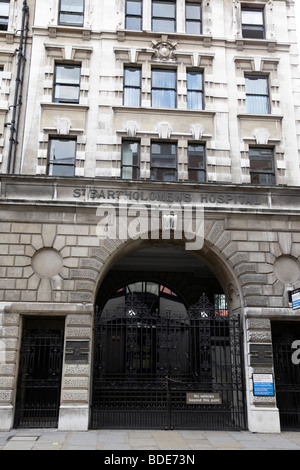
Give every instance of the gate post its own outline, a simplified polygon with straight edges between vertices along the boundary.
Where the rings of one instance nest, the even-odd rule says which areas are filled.
[[[14,417],[14,386],[16,378],[18,354],[18,342],[20,326],[20,315],[18,314],[10,313],[10,305],[6,304],[0,304],[0,378],[1,382],[0,399],[0,431],[8,431],[12,429]]]
[[[70,314],[66,316],[65,333],[65,343],[63,363],[63,368],[61,400],[58,429],[66,431],[88,431],[89,423],[90,376],[92,340],[92,311],[85,311],[84,313]]]
[[[247,350],[247,356],[248,360],[246,366],[247,393],[248,409],[248,427],[251,432],[266,433],[280,433],[280,428],[279,411],[276,405],[276,396],[254,396],[253,389],[253,373],[260,374],[272,374],[274,379],[273,355],[272,351],[271,326],[270,320],[265,318],[248,318],[246,320],[247,336],[246,340]]]

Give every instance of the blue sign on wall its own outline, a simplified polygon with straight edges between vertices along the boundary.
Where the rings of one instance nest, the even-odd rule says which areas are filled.
[[[300,289],[296,289],[296,290],[291,292],[292,302],[292,308],[295,309],[299,309],[300,307]]]
[[[274,396],[274,386],[273,375],[271,374],[253,374],[253,392],[254,396]]]

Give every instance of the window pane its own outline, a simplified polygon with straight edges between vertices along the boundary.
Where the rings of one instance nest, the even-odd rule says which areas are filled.
[[[153,19],[153,25],[152,27],[153,31],[171,32],[175,32],[175,21],[173,20],[167,20]]]
[[[8,17],[9,15],[10,2],[8,1],[3,1],[1,2],[0,3],[0,16]]]
[[[176,181],[177,179],[177,173],[175,169],[174,170],[155,168],[154,167],[151,171],[151,178],[152,180],[163,181]]]
[[[175,168],[176,166],[176,144],[171,144],[163,143],[161,144],[157,143],[152,145],[151,150],[151,162],[153,166]]]
[[[141,30],[142,28],[142,1],[140,0],[127,0],[126,3],[125,25],[126,30],[127,29],[134,30]]]
[[[54,101],[66,101],[79,102],[79,95],[80,91],[79,86],[80,82],[81,68],[76,66],[56,65],[55,81],[56,80],[54,91]]]
[[[274,165],[273,158],[273,153],[272,149],[256,148],[250,148],[249,151],[250,164],[250,168],[251,182],[254,184],[266,184],[270,185],[275,183]]]
[[[198,35],[202,34],[201,23],[199,22],[191,21],[187,21],[186,26],[186,33],[191,34],[198,34]]]
[[[189,181],[194,182],[205,182],[206,180],[206,176],[205,171],[201,171],[190,169],[189,170],[189,177],[188,175]]]
[[[205,151],[204,145],[200,144],[201,145],[194,144],[190,144],[188,147],[188,151],[189,155],[205,156],[204,155],[204,149]]]
[[[174,2],[153,1],[153,17],[168,18],[175,18],[175,10],[176,12],[175,6],[175,2]]]
[[[268,85],[268,81],[266,77],[245,77],[246,93],[246,105],[248,113],[267,114],[269,113],[269,108]]]
[[[155,107],[175,108],[176,104],[176,89],[175,91],[176,83],[176,71],[158,70],[154,70],[152,73],[152,106]]]
[[[164,108],[175,108],[176,106],[176,102],[175,91],[169,90],[153,90],[152,95],[152,105],[153,107]]]
[[[188,90],[187,97],[187,105],[188,109],[201,110],[203,109],[203,94],[200,92],[189,92]]]
[[[161,181],[176,181],[177,177],[176,154],[176,144],[171,143],[167,143],[153,142],[151,146],[151,179]]]
[[[203,74],[199,72],[189,72],[187,78],[187,86],[189,90],[202,90],[203,86]]]
[[[70,24],[79,26],[83,25],[84,7],[84,0],[61,0],[60,9],[59,22],[63,24]]]
[[[142,4],[141,0],[127,0],[126,5],[126,14],[130,15],[134,15],[139,16],[142,14]]]
[[[188,72],[187,79],[187,105],[188,109],[203,109],[203,74],[199,72]]]
[[[74,166],[64,165],[56,165],[50,164],[49,167],[48,175],[51,176],[74,176],[75,174],[75,168]]]
[[[243,24],[252,25],[263,25],[264,23],[263,15],[263,11],[258,11],[252,10],[254,11],[246,10],[242,10],[242,22]]]
[[[74,176],[75,168],[76,140],[64,140],[54,139],[50,141],[49,164],[48,174],[54,176]]]
[[[5,32],[8,28],[8,23],[9,11],[10,3],[9,1],[5,1],[0,3],[0,30],[5,30]]]
[[[122,170],[122,178],[125,179],[133,179],[133,167],[123,167]]]
[[[136,142],[123,142],[122,148],[123,154],[122,153],[123,158],[122,163],[123,161],[123,165],[138,165],[139,159],[138,157],[139,153],[139,144]]]
[[[125,25],[126,29],[135,30],[141,30],[142,26],[142,22],[141,18],[137,17],[127,17],[126,19],[126,23]]]
[[[138,179],[139,175],[139,142],[124,141],[122,144],[122,179]]]
[[[82,13],[84,9],[84,0],[61,0],[61,11],[68,12],[75,12]]]
[[[131,106],[140,106],[140,76],[141,72],[140,69],[134,68],[125,68],[124,73],[124,105]]]
[[[269,101],[267,97],[263,96],[253,95],[248,95],[247,98],[246,103],[246,107],[247,113],[258,114],[268,114],[269,112]]]
[[[140,85],[140,69],[134,68],[125,68],[124,73],[125,86],[135,86],[139,87]]]
[[[251,174],[251,182],[252,184],[263,185],[271,185],[275,184],[275,176],[272,174],[271,174],[252,173]]]
[[[189,167],[192,168],[197,169],[195,168],[204,169],[204,156],[194,156],[194,155],[189,157]]]
[[[140,90],[135,88],[125,88],[124,91],[124,105],[129,106],[139,106],[140,104]]]
[[[58,140],[54,139],[56,140],[51,140],[50,145],[50,162],[55,163],[61,163],[70,164],[74,163],[76,148],[76,140]]]
[[[82,25],[83,23],[83,15],[81,14],[69,14],[61,13],[60,16],[60,20],[59,18],[60,23],[66,23],[74,25]]]
[[[272,171],[273,169],[273,153],[271,149],[251,149],[249,150],[250,162],[250,168],[253,170],[268,171]]]
[[[186,19],[199,20],[201,19],[201,5],[196,3],[188,3],[190,4],[186,4]]]
[[[246,93],[260,94],[264,94],[267,95],[268,93],[268,82],[266,77],[260,77],[262,78],[256,77],[246,77],[245,79],[246,89]]]
[[[56,67],[56,81],[60,83],[77,84],[79,84],[81,71],[80,67],[76,67],[60,65]]]
[[[56,85],[55,88],[55,100],[64,101],[62,100],[77,102],[79,101],[79,87],[69,86],[60,85]]]
[[[175,89],[176,79],[176,72],[174,71],[162,70],[156,70],[152,71],[152,86],[155,88],[171,88]]]
[[[174,0],[170,1],[161,1],[153,0],[152,5],[152,27],[153,31],[175,32],[176,24],[176,3]]]

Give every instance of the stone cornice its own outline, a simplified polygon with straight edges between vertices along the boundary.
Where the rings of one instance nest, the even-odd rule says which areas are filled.
[[[208,183],[199,185],[186,182],[154,182],[149,180],[139,181],[126,181],[118,179],[66,178],[31,176],[22,176],[2,175],[0,179],[0,204],[1,208],[17,206],[61,206],[72,210],[77,207],[94,207],[104,203],[117,204],[121,201],[129,204],[138,203],[148,205],[155,203],[178,203],[204,206],[202,207],[208,212],[213,211],[221,214],[232,213],[245,213],[257,215],[275,214],[285,216],[300,215],[300,187],[281,187],[277,186],[265,187],[261,186]]]

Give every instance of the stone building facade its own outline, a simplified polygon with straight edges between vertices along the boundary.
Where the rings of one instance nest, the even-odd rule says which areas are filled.
[[[23,346],[28,331],[45,330],[52,331],[52,320],[62,321],[63,348],[60,354],[57,426],[61,429],[87,430],[90,426],[95,392],[96,308],[101,308],[125,285],[141,282],[156,282],[183,296],[186,309],[196,304],[202,293],[225,296],[228,316],[239,316],[241,324],[239,371],[242,377],[243,426],[254,432],[279,432],[286,424],[284,413],[295,415],[298,405],[286,412],[284,407],[290,400],[288,393],[279,402],[282,380],[279,366],[282,356],[280,331],[284,331],[290,362],[286,369],[298,368],[291,359],[300,324],[299,310],[293,307],[291,293],[300,289],[300,171],[299,164],[300,142],[299,107],[300,82],[293,1],[289,0],[231,0],[189,1],[129,0],[69,2],[62,0],[0,2],[9,13],[0,33],[2,73],[0,113],[1,118],[0,201],[0,297],[1,343],[0,429],[23,426],[17,416],[26,401],[24,389],[19,386],[28,365],[22,359],[33,344]],[[22,96],[18,129],[9,166],[12,120],[18,63],[15,50],[20,40],[20,26],[25,9],[29,14]],[[27,414],[27,426],[39,425],[43,410],[36,414],[37,403],[31,389],[32,413]],[[275,393],[254,393],[255,377],[261,381],[272,379]],[[168,211],[169,218],[161,217],[154,232],[150,223],[153,206]],[[105,219],[108,236],[103,238],[101,221],[110,210],[111,219]],[[289,389],[297,389],[297,379],[284,378]],[[201,233],[195,229],[197,210],[201,216]],[[235,360],[223,360],[232,375]],[[191,212],[193,224],[189,225],[183,215]],[[189,250],[185,247],[192,241],[201,241]],[[206,394],[214,390],[199,387]]]

